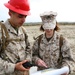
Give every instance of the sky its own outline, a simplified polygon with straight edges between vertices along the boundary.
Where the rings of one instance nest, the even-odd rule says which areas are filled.
[[[30,9],[31,14],[32,15],[28,16],[27,15],[26,22],[41,22],[40,14],[46,11],[52,11],[57,12],[57,17],[56,18],[58,22],[75,22],[75,0],[28,0],[30,1],[30,5],[31,11]],[[0,21],[3,20],[5,21],[8,17],[9,19],[8,10],[5,6],[3,6],[5,5],[3,4],[8,2],[8,0],[0,0]]]

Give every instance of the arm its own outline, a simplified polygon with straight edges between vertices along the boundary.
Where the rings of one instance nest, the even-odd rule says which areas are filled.
[[[32,47],[32,60],[35,64],[39,58],[40,60],[39,56],[39,52],[38,45],[38,40],[35,40],[35,41]]]
[[[33,59],[32,57],[33,63],[34,63],[39,66],[42,67],[48,68],[47,67],[46,63],[42,60],[39,54],[39,50],[40,46],[37,45],[39,45],[38,42],[38,38],[34,43],[34,44],[32,48],[32,53]]]
[[[74,63],[75,65],[73,58],[72,57],[72,53],[70,47],[70,45],[67,39],[64,39],[63,42],[62,48],[61,48],[63,60],[62,58],[62,66],[68,65],[70,69],[70,72],[73,72],[74,68]]]
[[[8,63],[8,62],[3,60],[3,59],[0,58],[0,74],[10,73],[14,72],[15,66],[16,65],[12,63]]]
[[[10,62],[4,60],[1,58],[1,54],[3,50],[2,47],[2,42],[3,44],[2,40],[2,36],[1,33],[2,35],[1,31],[0,31],[0,74],[10,73],[14,72],[15,66],[16,65],[12,63],[8,63]],[[1,26],[0,24],[0,30],[1,30]]]
[[[6,61],[4,61],[4,60],[0,58],[0,74],[2,75],[12,73],[16,70],[23,71],[29,70],[29,68],[27,69],[22,66],[23,63],[27,62],[27,60],[25,60],[21,62],[15,63],[17,64],[10,63]]]

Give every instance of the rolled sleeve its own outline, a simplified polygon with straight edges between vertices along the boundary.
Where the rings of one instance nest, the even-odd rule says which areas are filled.
[[[3,60],[0,58],[0,75],[9,74],[9,73],[13,73],[15,69],[15,64],[11,63],[8,62]]]
[[[5,62],[4,66],[5,64],[5,68],[3,69],[5,69],[5,73],[13,73],[15,68],[15,64],[10,63],[6,64]]]

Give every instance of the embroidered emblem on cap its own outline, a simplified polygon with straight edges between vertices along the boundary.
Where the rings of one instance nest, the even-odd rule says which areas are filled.
[[[57,13],[52,11],[48,11],[50,12],[45,12],[41,14],[40,13],[41,20],[42,18],[43,28],[46,29],[54,29],[56,25],[56,19]]]

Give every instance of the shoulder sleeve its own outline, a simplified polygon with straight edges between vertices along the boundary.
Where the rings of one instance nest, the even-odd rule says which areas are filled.
[[[72,52],[72,51],[69,40],[66,38],[64,38],[62,48],[61,49],[63,58],[62,61],[62,66],[64,66],[68,65],[70,69],[70,73],[74,72],[75,68],[75,62],[72,55],[73,55]]]
[[[0,74],[3,75],[6,73],[10,73],[14,72],[15,66],[15,64],[11,63],[9,63],[1,58],[1,56],[0,57]],[[0,27],[0,53],[1,55],[2,48],[2,35],[1,28],[1,24]]]

